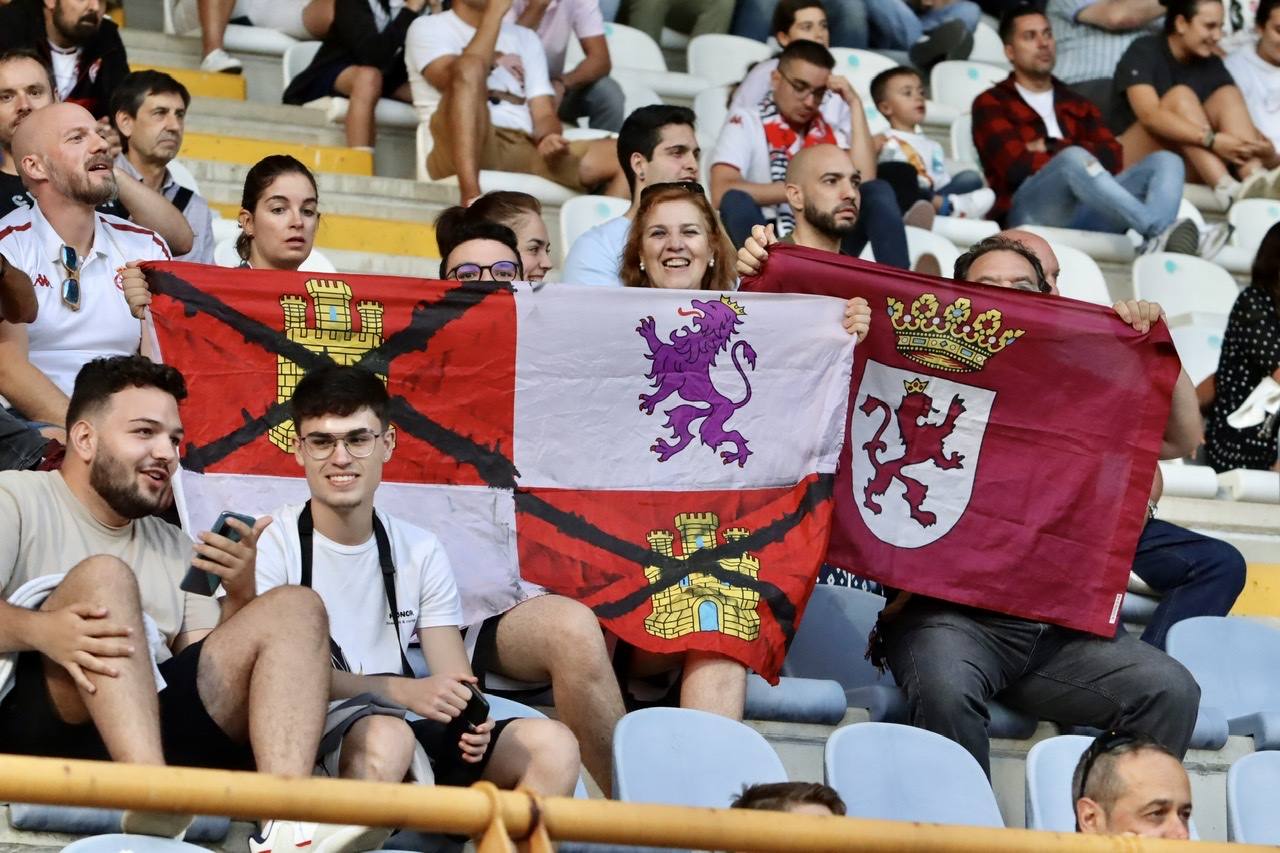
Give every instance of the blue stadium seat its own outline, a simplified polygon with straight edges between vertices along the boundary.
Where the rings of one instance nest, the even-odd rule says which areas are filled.
[[[205,849],[183,841],[139,835],[125,834],[108,834],[93,836],[78,840],[63,848],[64,853],[121,853],[206,853]]]
[[[1202,616],[1180,621],[1171,628],[1166,643],[1168,653],[1189,669],[1201,687],[1201,717],[1210,708],[1225,715],[1230,734],[1253,736],[1255,750],[1280,749],[1280,686],[1275,677],[1276,661],[1280,660],[1280,631],[1261,622],[1246,618]]]
[[[1257,752],[1245,756],[1234,763],[1228,772],[1226,787],[1228,827],[1228,840],[1240,843],[1271,845],[1280,845],[1280,811],[1276,807],[1276,792],[1280,790],[1280,752]]]
[[[614,771],[614,796],[621,801],[659,803],[703,807],[727,807],[746,785],[789,781],[782,762],[762,735],[742,723],[702,711],[674,708],[649,708],[626,714],[615,728],[613,747]]]
[[[783,666],[782,673],[787,676],[838,681],[844,688],[848,706],[868,709],[871,721],[907,723],[907,707],[905,695],[888,672],[881,674],[864,657],[868,636],[886,599],[859,589],[819,584],[814,589]],[[1034,733],[1037,723],[1035,718],[1012,710],[993,700],[989,708],[991,716],[990,733],[992,737],[1026,739]]]
[[[42,804],[10,803],[9,808],[9,823],[15,829],[32,832],[50,832],[67,834],[112,837],[112,833],[119,833],[122,814],[121,810]],[[225,817],[198,816],[185,835],[187,841],[217,842],[225,838],[231,822]],[[129,835],[120,837],[134,838],[138,836]]]
[[[833,725],[838,724],[843,718],[848,706],[842,686],[836,680],[782,677],[777,685],[770,685],[759,675],[751,672],[748,676],[744,712],[746,719]]]
[[[490,707],[490,715],[493,719],[526,718],[536,718],[547,719],[547,716],[540,711],[532,707],[501,696],[486,693],[484,697],[488,700]],[[573,797],[580,799],[586,799],[590,796],[580,775]]]
[[[858,723],[838,729],[828,740],[825,752],[825,781],[839,793],[852,817],[1003,828],[1004,823],[991,787],[979,764],[961,745],[925,729],[888,723]]]
[[[1075,831],[1075,817],[1071,781],[1075,766],[1093,739],[1082,735],[1062,735],[1041,741],[1033,746],[1026,756],[1026,790],[1025,811],[1027,828],[1032,829],[1071,833]]]

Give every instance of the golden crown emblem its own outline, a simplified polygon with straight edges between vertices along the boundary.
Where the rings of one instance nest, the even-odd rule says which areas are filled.
[[[903,382],[905,390],[908,394],[917,393],[925,393],[930,382],[917,378],[913,378]]]
[[[746,312],[744,307],[726,295],[721,295],[720,301],[734,311],[736,315],[740,317],[745,316]]]
[[[993,308],[974,316],[970,298],[960,297],[942,309],[935,295],[925,292],[913,302],[908,313],[904,302],[891,298],[887,299],[889,317],[896,334],[898,351],[907,358],[933,368],[958,373],[982,370],[989,358],[1000,352],[1025,333],[1022,329],[1002,329],[1002,312]]]

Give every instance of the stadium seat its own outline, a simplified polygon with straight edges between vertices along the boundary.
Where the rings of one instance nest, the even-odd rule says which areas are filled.
[[[586,231],[604,222],[622,215],[631,206],[628,200],[609,196],[591,195],[579,195],[563,203],[560,210],[559,223],[562,254],[566,254],[575,241]]]
[[[1000,231],[1000,225],[993,220],[948,216],[937,216],[934,221],[932,230],[934,234],[942,236],[958,247],[967,247]],[[949,270],[944,269],[944,273],[949,274]]]
[[[613,744],[614,772],[613,794],[617,800],[718,808],[727,807],[746,785],[789,781],[779,756],[761,734],[739,722],[706,712],[676,708],[649,708],[626,714],[615,728]]]
[[[375,122],[381,126],[408,128],[415,127],[418,122],[418,113],[414,106],[394,99],[380,98],[375,108]],[[321,45],[320,41],[295,42],[285,50],[282,60],[283,85],[286,90],[293,79],[310,65]],[[330,123],[342,123],[345,119],[349,105],[347,97],[329,96],[315,99],[303,105],[308,108],[322,110]]]
[[[771,685],[757,673],[748,673],[744,710],[744,719],[831,725],[839,724],[848,709],[843,687],[835,680],[782,677],[777,685]]]
[[[62,849],[71,853],[206,853],[204,848],[183,841],[147,836],[122,834],[97,835],[75,841]]]
[[[909,726],[875,722],[854,724],[837,729],[827,741],[824,764],[826,782],[840,794],[851,817],[1000,828],[1005,827],[992,788],[976,760],[959,744],[933,732]]]
[[[845,77],[868,105],[874,107],[870,100],[870,85],[875,76],[883,71],[896,67],[898,63],[886,56],[869,50],[839,47],[833,47],[829,49],[836,61],[833,73]]]
[[[689,73],[705,80],[711,85],[735,84],[742,80],[751,66],[770,57],[771,53],[767,45],[753,39],[727,34],[703,34],[689,41],[687,52],[687,65]]]
[[[275,30],[263,27],[231,23],[225,29],[223,43],[224,49],[233,52],[257,53],[272,56],[282,56],[292,46],[298,43],[297,39]]]
[[[1232,238],[1233,244],[1252,253],[1256,251],[1266,233],[1276,222],[1280,221],[1280,201],[1258,198],[1238,200],[1228,211],[1228,221],[1235,229]]]
[[[1075,816],[1071,781],[1075,766],[1092,739],[1088,736],[1067,734],[1049,738],[1034,745],[1027,754],[1025,767],[1026,777],[1026,799],[1025,804],[1026,828],[1069,833],[1075,832]]]
[[[44,804],[10,803],[9,808],[9,823],[15,829],[30,832],[45,832],[78,835],[95,835],[100,836],[119,833],[122,814],[121,810]],[[198,816],[187,832],[185,838],[190,841],[217,842],[225,838],[231,825],[227,817]],[[133,838],[138,837],[130,835],[124,837]]]
[[[1211,188],[1203,184],[1185,183],[1183,190],[1183,198],[1191,202],[1199,211],[1225,213],[1228,207],[1218,200]]]
[[[1212,499],[1216,497],[1218,489],[1217,479],[1213,469],[1207,466],[1187,464],[1174,460],[1161,460],[1159,464],[1164,484],[1163,494],[1167,496],[1206,499]]]
[[[697,134],[702,150],[702,160],[709,161],[712,156],[712,149],[729,112],[728,99],[731,87],[727,85],[720,85],[704,90],[695,97],[693,104],[697,125]]]
[[[910,261],[914,267],[920,256],[926,253],[932,254],[939,261],[944,277],[949,277],[960,252],[952,241],[936,233],[911,226],[904,226],[907,238]],[[874,261],[876,257],[869,242],[861,254],[861,259]]]
[[[215,245],[214,254],[214,263],[218,266],[232,268],[240,266],[241,260],[235,249],[235,242],[238,232],[237,228],[237,235],[224,239]],[[312,251],[300,267],[300,271],[308,272],[329,273],[337,272],[336,266],[318,249],[313,247]]]
[[[710,86],[711,82],[690,74],[669,71],[661,48],[645,33],[639,29],[616,23],[605,23],[605,35],[609,48],[612,65],[611,76],[620,81],[624,78],[630,78],[651,88],[666,100],[689,102],[701,91]],[[571,39],[566,52],[565,67],[572,68],[585,56],[577,39]]]
[[[175,159],[169,162],[168,167],[170,173],[177,184],[192,190],[196,194],[201,194],[199,185],[196,179],[187,166],[177,159]]]
[[[980,157],[974,144],[972,133],[972,115],[966,111],[959,116],[951,123],[949,134],[952,159],[959,162],[971,164],[980,170]]]
[[[1200,616],[1177,622],[1169,631],[1166,644],[1167,652],[1189,669],[1201,687],[1201,710],[1214,709],[1226,716],[1230,734],[1253,737],[1255,750],[1280,749],[1280,684],[1275,677],[1276,661],[1280,659],[1280,630],[1249,618]]]
[[[1099,263],[1107,262],[1128,264],[1132,262],[1135,256],[1134,243],[1125,235],[1040,225],[1024,225],[1018,227],[1038,234],[1055,245],[1068,245],[1077,248]]]
[[[490,709],[490,717],[495,720],[506,719],[547,719],[546,715],[537,709],[519,702],[497,695],[486,693],[485,697],[489,703]],[[588,799],[589,795],[583,780],[580,776],[574,792],[574,798],[579,799]]]
[[[1226,316],[1198,313],[1173,316],[1168,318],[1169,330],[1183,366],[1194,385],[1198,384],[1217,370],[1226,324]]]
[[[663,103],[661,97],[649,86],[640,81],[623,76],[615,80],[623,91],[624,99],[624,110],[627,115],[642,107]]]
[[[504,171],[482,170],[478,176],[482,192],[501,190],[515,190],[529,193],[546,205],[561,205],[577,194],[554,182],[536,175]],[[416,169],[418,181],[456,184],[456,176],[437,181],[429,177],[426,168],[426,161],[433,144],[428,122],[423,120],[418,126],[416,132]]]
[[[1058,280],[1059,291],[1064,296],[1102,306],[1111,306],[1113,301],[1109,293],[1105,277],[1095,261],[1084,252],[1072,246],[1061,244],[1050,244],[1060,263],[1061,270]]]
[[[1159,302],[1168,317],[1197,313],[1228,315],[1240,290],[1232,276],[1216,264],[1188,255],[1165,253],[1153,253],[1137,258],[1133,264],[1133,285],[1136,298]]]
[[[843,685],[849,707],[866,708],[872,721],[907,722],[906,696],[887,671],[882,674],[864,657],[868,637],[885,602],[883,597],[855,588],[818,584],[813,591],[782,668],[784,676],[834,680]],[[1034,718],[1015,712],[996,702],[991,702],[991,736],[1020,739],[1030,737],[1038,723]]]
[[[995,28],[984,21],[980,21],[975,30],[973,47],[968,58],[973,61],[986,63],[1007,70],[1011,67],[1004,52],[1004,47]]]
[[[974,98],[1008,76],[1009,70],[982,62],[967,60],[949,60],[937,63],[929,74],[930,95],[934,101],[950,106],[962,113],[971,112]]]
[[[1225,496],[1232,500],[1273,504],[1280,503],[1280,473],[1273,471],[1237,469],[1218,474],[1218,481]]]
[[[1280,790],[1280,752],[1256,752],[1239,758],[1228,771],[1226,785],[1227,821],[1227,839],[1231,842],[1264,845],[1280,845],[1280,811],[1276,807],[1276,792]]]

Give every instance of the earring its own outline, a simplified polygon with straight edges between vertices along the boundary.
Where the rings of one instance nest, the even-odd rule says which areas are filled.
[[[645,264],[642,260],[639,264],[639,268],[642,273],[645,269]]]
[[[715,264],[715,259],[711,258],[709,262],[709,268],[714,268]]]
[[[645,180],[645,172],[641,172],[637,174],[637,176],[638,180],[642,182]]]

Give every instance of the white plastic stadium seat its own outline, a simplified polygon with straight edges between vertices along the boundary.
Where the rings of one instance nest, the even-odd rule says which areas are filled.
[[[687,50],[691,41],[689,35],[664,26],[661,32],[659,42],[661,47],[665,50]]]
[[[234,238],[238,236],[240,229],[237,219],[228,219],[223,217],[215,212],[212,221],[212,230],[215,246],[230,238],[234,244]]]
[[[833,73],[838,74],[848,79],[863,100],[871,106],[869,99],[871,82],[880,72],[896,67],[898,63],[884,55],[868,50],[852,48],[834,47],[830,49],[836,61]]]
[[[914,266],[919,257],[926,253],[932,254],[939,262],[943,277],[949,277],[960,252],[955,244],[941,235],[912,226],[903,226],[906,233],[910,261]],[[876,260],[869,242],[859,257],[865,260]]]
[[[703,34],[689,41],[687,53],[687,65],[689,73],[708,81],[710,85],[733,84],[742,80],[751,66],[770,57],[771,53],[765,44],[756,40],[728,34]]]
[[[669,71],[661,49],[648,35],[639,29],[615,23],[605,23],[605,36],[609,49],[612,66],[611,76],[616,80],[631,78],[651,88],[664,98],[690,102],[701,91],[712,84],[708,81],[690,74]],[[577,39],[571,39],[566,52],[565,67],[573,68],[585,55]]]
[[[976,97],[1008,76],[1007,69],[980,62],[968,60],[960,61],[940,61],[931,71],[929,83],[932,100],[952,107],[962,112],[969,112]]]
[[[1226,316],[1199,313],[1172,316],[1168,320],[1171,336],[1182,364],[1193,384],[1198,384],[1210,375],[1217,372],[1226,324]]]
[[[1163,496],[1208,499],[1214,499],[1218,492],[1218,482],[1214,470],[1207,466],[1185,464],[1177,460],[1160,460],[1159,467],[1163,482]]]
[[[320,41],[296,42],[284,52],[282,62],[282,72],[283,86],[286,90],[291,82],[304,70],[310,65],[322,45]]]
[[[1280,811],[1275,808],[1275,792],[1280,789],[1280,752],[1254,752],[1239,759],[1231,767],[1227,775],[1226,789],[1228,828],[1228,840],[1237,843],[1264,845],[1280,845]]]
[[[234,248],[237,234],[222,240],[216,244],[214,252],[214,263],[218,266],[232,268],[240,266],[241,260]],[[333,264],[320,250],[313,247],[312,251],[299,268],[301,272],[333,273],[338,271]]]
[[[980,21],[974,32],[974,43],[969,57],[971,61],[983,62],[1002,68],[1009,69],[1010,65],[1004,53],[1004,47],[996,30],[984,21]]]
[[[1168,317],[1197,312],[1228,316],[1240,289],[1230,274],[1215,264],[1190,255],[1166,253],[1153,253],[1137,258],[1133,264],[1133,285],[1136,298],[1159,302]]]
[[[972,117],[970,112],[964,112],[953,121],[950,126],[950,137],[951,155],[954,160],[980,166],[981,160],[973,140],[972,131]]]
[[[581,195],[570,199],[561,206],[559,221],[562,254],[566,254],[575,241],[586,231],[593,227],[623,214],[630,206],[629,200],[610,196],[590,195]]]
[[[1067,734],[1049,738],[1034,745],[1026,755],[1025,816],[1028,829],[1071,833],[1075,831],[1075,817],[1071,781],[1075,766],[1093,739],[1083,735]]]
[[[1228,210],[1228,220],[1235,229],[1232,239],[1233,244],[1254,254],[1267,232],[1276,222],[1280,222],[1280,201],[1269,199],[1253,198],[1238,201]]]
[[[1114,304],[1110,296],[1105,278],[1097,263],[1086,253],[1072,246],[1059,243],[1050,243],[1060,263],[1060,272],[1058,283],[1060,293],[1065,296],[1098,305],[1107,306]]]
[[[197,194],[201,194],[198,183],[194,176],[186,166],[179,159],[173,159],[168,164],[168,169],[174,180],[179,185],[187,188]]]
[[[694,98],[693,108],[696,118],[697,135],[703,150],[702,159],[707,160],[711,159],[711,149],[726,121],[729,110],[727,101],[731,87],[727,85],[720,85],[703,91]]]
[[[1218,474],[1218,481],[1225,495],[1232,500],[1257,503],[1280,504],[1280,472],[1244,469],[1236,469]]]
[[[292,46],[298,43],[297,39],[275,30],[263,27],[229,23],[225,31],[223,45],[226,50],[233,52],[244,52],[278,56],[282,56]]]
[[[1183,196],[1200,210],[1207,212],[1226,212],[1227,208],[1214,194],[1211,188],[1203,184],[1185,183],[1183,189]]]
[[[654,89],[641,81],[623,76],[625,77],[615,79],[624,93],[624,111],[628,115],[641,107],[663,103],[662,99]]]
[[[321,45],[319,41],[295,42],[283,53],[282,66],[283,84],[286,89],[297,76],[310,65]],[[416,126],[418,122],[418,113],[412,105],[394,99],[380,98],[375,108],[375,120],[378,125],[408,128]],[[345,119],[349,105],[347,97],[327,96],[307,102],[304,107],[326,111],[326,119],[332,123],[342,123]]]
[[[931,232],[948,240],[957,247],[967,247],[1000,231],[1000,225],[992,220],[950,216],[936,216]]]
[[[560,205],[577,195],[571,190],[542,177],[522,173],[488,170],[482,170],[479,175],[480,191],[511,190],[521,191],[532,195],[545,205]],[[426,160],[433,143],[428,123],[424,121],[418,125],[416,132],[416,173],[418,181],[447,184],[457,184],[456,176],[438,180],[431,179],[426,170]]]
[[[1062,244],[1072,246],[1082,251],[1098,262],[1128,263],[1132,261],[1135,255],[1133,242],[1125,235],[1039,225],[1024,225],[1019,228],[1038,234],[1055,245]]]

